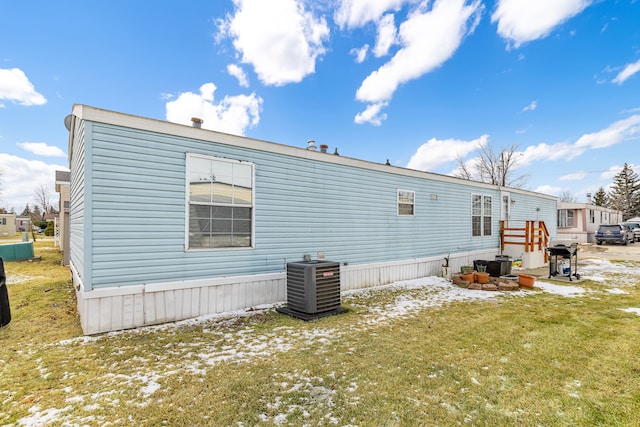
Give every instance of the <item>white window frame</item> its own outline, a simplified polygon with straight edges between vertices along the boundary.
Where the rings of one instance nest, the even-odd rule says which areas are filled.
[[[251,162],[200,154],[190,153],[186,153],[185,174],[185,251],[209,251],[232,250],[248,250],[255,249],[255,164]],[[198,201],[193,203],[190,199],[190,187],[189,176],[192,171],[190,164],[195,160],[202,160],[214,162],[219,162],[231,165],[239,164],[251,167],[251,204],[237,204],[233,202],[228,203],[210,202],[206,202]],[[193,205],[206,206],[213,206],[246,208],[250,208],[251,212],[250,217],[250,224],[251,230],[249,234],[250,244],[246,246],[206,246],[202,247],[198,246],[194,247],[190,247],[190,207]]]
[[[397,192],[397,216],[410,217],[415,217],[415,191],[398,189]],[[407,193],[411,195],[412,202],[401,201],[401,193]],[[401,212],[401,206],[411,206],[411,213],[405,213]]]
[[[575,209],[559,209],[558,212],[558,227],[566,227],[570,228],[575,227]],[[571,212],[571,215],[568,213]]]
[[[471,195],[471,237],[483,237],[492,236],[493,220],[493,196],[489,195],[475,193]],[[479,202],[479,210],[477,205],[475,204]],[[486,205],[488,201],[489,206]]]

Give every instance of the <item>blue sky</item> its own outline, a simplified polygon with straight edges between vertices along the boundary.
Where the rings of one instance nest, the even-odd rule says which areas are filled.
[[[528,176],[524,188],[558,196],[567,192],[583,203],[585,194],[607,186],[626,161],[640,173],[640,0],[601,1],[581,0],[334,0],[236,0],[131,2],[122,0],[0,2],[0,132],[1,206],[21,212],[43,185],[55,201],[54,170],[68,168],[67,150],[68,134],[62,121],[76,103],[188,125],[192,116],[202,117],[203,127],[304,148],[310,138],[345,156],[450,175],[458,167],[457,158],[472,161],[477,145],[488,144],[496,149],[518,145],[519,168],[514,173]]]

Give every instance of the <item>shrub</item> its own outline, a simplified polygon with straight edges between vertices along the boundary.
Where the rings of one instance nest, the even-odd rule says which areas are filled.
[[[44,233],[46,236],[53,236],[55,232],[54,223],[54,222],[50,221],[52,222],[48,222],[46,227]]]

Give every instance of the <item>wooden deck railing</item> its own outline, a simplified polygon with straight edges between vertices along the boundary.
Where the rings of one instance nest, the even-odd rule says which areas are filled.
[[[515,227],[507,227],[504,221],[500,221],[501,237],[501,250],[504,251],[506,245],[519,245],[524,247],[524,252],[544,251],[544,261],[548,262],[548,254],[546,250],[549,242],[549,233],[544,221],[526,220],[528,221],[519,221],[525,226]],[[515,222],[511,221],[512,225]]]

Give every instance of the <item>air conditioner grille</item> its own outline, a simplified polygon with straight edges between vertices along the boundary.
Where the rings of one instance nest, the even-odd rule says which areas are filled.
[[[340,309],[340,263],[328,261],[310,261],[308,262],[296,262],[287,264],[287,303],[289,309],[308,314],[320,313]]]

